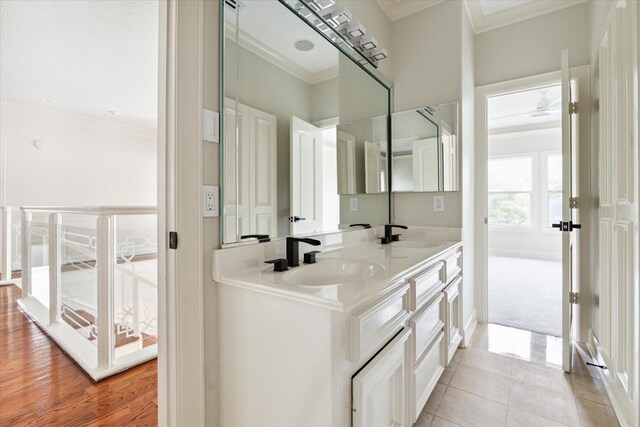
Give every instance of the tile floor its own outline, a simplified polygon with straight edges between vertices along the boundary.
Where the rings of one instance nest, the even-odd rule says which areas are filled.
[[[414,427],[459,426],[515,427],[596,426],[619,426],[599,376],[598,369],[585,364],[590,359],[587,352],[578,346],[574,349],[572,374],[566,374],[561,370],[562,356],[562,340],[558,338],[492,324],[478,324],[468,349],[458,349],[450,365],[446,368]]]

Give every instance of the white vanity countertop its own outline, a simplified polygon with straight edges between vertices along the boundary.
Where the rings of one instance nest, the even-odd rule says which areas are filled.
[[[290,268],[285,272],[274,272],[272,264],[264,264],[264,261],[276,258],[285,258],[283,240],[275,242],[250,245],[228,249],[217,250],[213,252],[213,279],[219,283],[243,288],[296,300],[338,311],[349,311],[358,305],[391,289],[393,285],[398,285],[397,279],[405,276],[429,263],[445,251],[461,245],[457,233],[430,233],[428,228],[410,227],[410,230],[399,230],[403,235],[400,242],[415,241],[435,242],[438,246],[428,247],[408,247],[395,246],[394,243],[383,245],[374,237],[384,233],[380,228],[316,236],[323,243],[319,248],[300,243],[300,256],[305,252],[318,249],[323,251],[316,256],[317,263],[308,265],[300,262],[300,266]],[[359,275],[358,279],[339,285],[328,284],[323,286],[291,284],[288,280],[292,273],[313,267],[321,277],[323,264],[335,269],[340,260],[365,265],[373,265],[376,272],[374,276]]]

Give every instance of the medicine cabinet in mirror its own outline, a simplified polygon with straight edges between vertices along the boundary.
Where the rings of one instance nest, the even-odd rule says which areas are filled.
[[[455,102],[400,112],[393,114],[392,159],[392,188],[394,192],[420,192],[459,191],[459,156],[458,103]]]
[[[388,158],[390,134],[390,83],[376,71],[371,62],[357,51],[345,35],[331,28],[318,12],[308,8],[306,3],[287,0],[243,0],[221,2],[223,30],[221,95],[222,135],[221,175],[222,181],[221,204],[221,231],[223,244],[293,235],[328,232],[346,228],[355,223],[383,224],[389,221],[389,193]]]

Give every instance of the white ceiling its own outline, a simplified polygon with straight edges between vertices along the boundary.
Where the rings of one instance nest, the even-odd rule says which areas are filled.
[[[463,0],[475,33],[479,33],[518,22],[588,1],[589,0]],[[446,1],[460,1],[458,0],[377,0],[380,6],[389,18],[393,21],[436,5]]]
[[[121,0],[99,1],[73,0],[25,1],[1,0],[0,5],[0,98],[40,106],[152,128],[156,127],[157,116],[158,60],[158,0]],[[109,114],[110,109],[120,114],[115,117]]]
[[[527,128],[555,127],[561,125],[561,85],[557,85],[488,98],[488,114],[489,130]]]
[[[294,14],[277,2],[270,2],[262,0],[242,0],[239,15],[239,22],[241,33],[251,36],[244,41],[273,51],[278,55],[312,74],[328,70],[338,66],[339,55],[337,50],[326,40]],[[309,40],[315,45],[312,50],[305,52],[296,49],[294,45],[299,40]],[[236,16],[228,6],[225,10],[225,19],[234,27]]]

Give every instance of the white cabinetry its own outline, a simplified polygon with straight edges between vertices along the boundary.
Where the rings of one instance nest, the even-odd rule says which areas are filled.
[[[336,309],[311,303],[284,287],[282,294],[269,294],[264,287],[254,290],[248,284],[236,285],[222,281],[219,288],[220,338],[220,423],[222,427],[243,425],[278,426],[343,427],[386,426],[409,427],[418,417],[460,341],[462,332],[460,315],[461,301],[461,244],[456,244],[389,277],[388,282],[370,283],[371,291],[359,294],[346,309]],[[266,246],[255,244],[252,248],[253,257]],[[350,284],[340,290],[348,293]]]
[[[373,427],[404,426],[408,425],[406,406],[407,408],[406,365],[407,342],[411,332],[410,330],[405,330],[393,339],[378,355],[353,377],[352,383],[353,389],[353,427]]]
[[[462,338],[462,318],[460,292],[460,287],[462,282],[462,278],[458,277],[444,290],[445,300],[445,326],[447,350],[447,363],[450,362]]]

